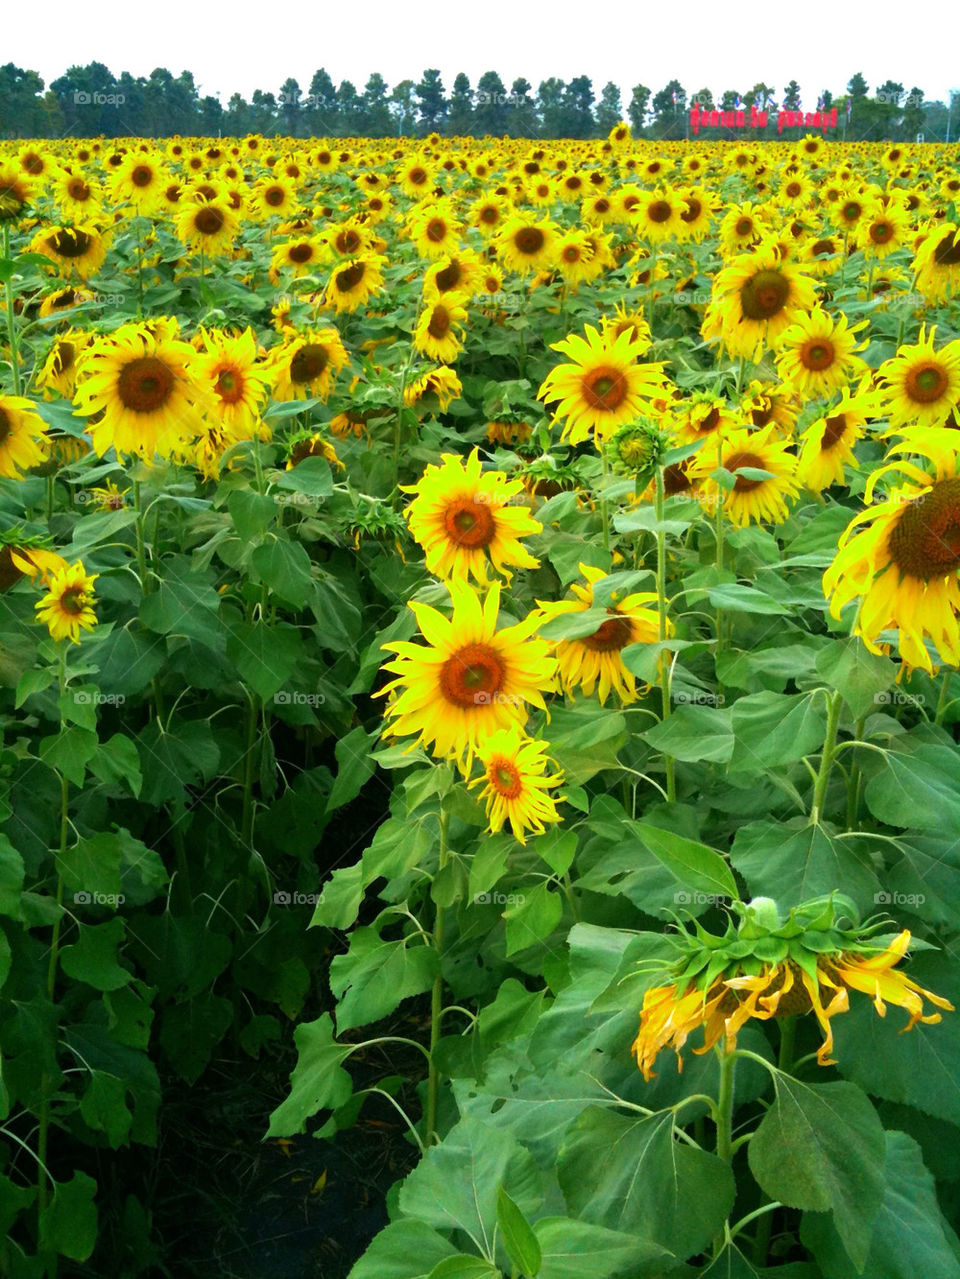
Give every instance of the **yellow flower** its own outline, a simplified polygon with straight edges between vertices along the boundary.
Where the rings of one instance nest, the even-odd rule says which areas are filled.
[[[797,460],[789,450],[789,444],[776,436],[776,427],[772,424],[759,430],[735,429],[722,438],[718,449],[710,442],[696,454],[690,468],[690,476],[703,482],[705,501],[722,503],[724,515],[737,527],[746,527],[751,521],[781,523],[787,518],[787,499],[796,497],[799,490],[795,479]],[[736,476],[732,489],[723,488],[712,475],[719,466]],[[750,471],[765,472],[766,476],[738,474],[744,468]]]
[[[64,227],[49,226],[36,233],[30,244],[30,251],[41,254],[46,257],[62,272],[68,275],[75,273],[81,279],[86,279],[100,269],[106,256],[106,241],[96,228],[88,224]]]
[[[360,255],[335,267],[329,278],[324,295],[324,304],[335,309],[337,313],[344,311],[353,312],[366,303],[372,295],[383,287],[383,258],[375,254]]]
[[[716,275],[701,331],[705,340],[720,340],[732,356],[757,359],[765,346],[776,347],[784,331],[804,313],[810,311],[815,303],[814,283],[789,263],[784,263],[773,247],[762,245],[754,252],[738,256]]]
[[[50,578],[48,592],[35,606],[37,621],[46,624],[52,638],[56,641],[69,638],[71,642],[78,643],[80,629],[92,630],[98,621],[94,609],[95,600],[93,586],[98,574],[88,575],[81,561],[53,572]]]
[[[37,413],[33,404],[29,399],[0,394],[0,478],[23,479],[22,473],[44,461],[48,455],[47,428],[43,420]]]
[[[539,533],[543,527],[532,518],[526,506],[516,502],[523,489],[521,480],[509,480],[500,472],[483,472],[477,448],[466,461],[455,455],[444,454],[440,465],[430,465],[417,484],[403,489],[417,495],[404,511],[413,537],[425,551],[427,571],[444,579],[465,580],[472,575],[481,585],[488,581],[487,560],[497,572],[511,579],[510,565],[534,569],[540,564],[521,543],[521,538]]]
[[[562,784],[562,774],[547,775],[548,762],[546,755],[548,744],[527,739],[518,728],[512,727],[492,733],[478,751],[483,767],[483,774],[469,783],[470,787],[484,786],[479,797],[485,801],[489,832],[496,835],[508,821],[519,843],[526,844],[526,831],[543,834],[547,825],[561,821],[556,805],[561,796],[551,796],[548,791]]]
[[[866,320],[848,328],[846,317],[841,314],[835,320],[818,303],[809,314],[802,316],[781,334],[776,361],[778,372],[783,380],[793,385],[802,396],[815,397],[833,393],[867,370],[867,364],[853,352],[864,348],[866,343],[857,344],[856,334],[866,326]]]
[[[853,450],[854,444],[863,437],[866,418],[875,416],[878,410],[876,393],[870,389],[869,378],[864,378],[855,394],[845,387],[839,402],[806,429],[800,441],[801,450],[797,472],[798,478],[810,491],[819,492],[830,486],[843,484],[845,463],[857,469],[859,465]]]
[[[296,333],[284,339],[280,345],[271,350],[268,362],[268,373],[273,383],[273,395],[278,401],[318,397],[325,401],[329,396],[335,377],[348,361],[348,357],[336,328],[325,329]]]
[[[952,341],[938,351],[934,347],[935,327],[926,335],[922,326],[917,344],[900,348],[896,356],[881,365],[877,375],[883,388],[885,410],[888,414],[891,427],[937,425],[944,422],[960,401],[960,340]]]
[[[467,312],[454,298],[428,303],[421,313],[414,335],[414,345],[417,350],[431,359],[444,363],[454,363],[462,349],[462,337],[458,336],[467,320]]]
[[[462,385],[454,370],[442,365],[420,375],[404,388],[403,401],[407,407],[411,407],[429,396],[434,396],[438,400],[440,411],[445,412],[453,400],[459,398],[462,392]]]

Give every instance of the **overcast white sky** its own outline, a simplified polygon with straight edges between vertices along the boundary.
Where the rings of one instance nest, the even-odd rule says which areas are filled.
[[[117,76],[122,69],[145,77],[157,66],[193,72],[203,94],[220,92],[224,105],[232,92],[277,91],[290,74],[306,93],[314,70],[324,66],[337,83],[348,78],[361,90],[370,72],[379,71],[391,86],[404,78],[418,80],[426,67],[440,68],[447,93],[457,72],[464,71],[474,84],[485,70],[497,70],[508,86],[520,75],[536,86],[545,77],[589,74],[597,94],[608,79],[620,85],[626,106],[632,85],[643,83],[655,92],[676,76],[690,94],[701,88],[747,91],[758,79],[776,86],[778,101],[791,77],[801,83],[804,108],[813,108],[822,88],[840,94],[853,72],[862,71],[872,91],[889,78],[924,90],[928,98],[946,100],[950,87],[960,87],[957,42],[960,21],[956,0],[929,0],[909,12],[891,0],[802,4],[771,0],[763,4],[719,4],[712,0],[654,5],[642,1],[510,0],[351,0],[221,5],[197,0],[169,0],[143,7],[119,0],[101,0],[83,20],[67,16],[66,0],[55,0],[52,9],[21,3],[10,4],[4,16],[2,60],[38,71],[48,84],[71,65],[100,60]]]

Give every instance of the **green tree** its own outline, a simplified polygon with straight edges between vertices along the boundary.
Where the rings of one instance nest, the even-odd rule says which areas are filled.
[[[596,112],[596,118],[597,130],[602,137],[606,137],[620,122],[623,117],[623,111],[619,86],[612,82],[608,82],[603,88]]]
[[[447,111],[447,104],[439,70],[431,69],[425,71],[421,80],[416,86],[415,93],[418,100],[418,111],[422,132],[425,134],[441,127]]]
[[[652,104],[654,115],[654,136],[663,139],[678,139],[685,136],[686,128],[686,92],[680,82],[674,79],[654,96]]]
[[[41,130],[46,121],[46,114],[41,96],[45,83],[35,71],[23,70],[11,62],[0,68],[0,133],[11,138],[36,136]]]
[[[302,108],[301,99],[301,91],[297,80],[291,77],[287,79],[281,87],[279,94],[280,113],[285,132],[291,136],[298,136]]]
[[[510,115],[508,131],[511,137],[533,138],[539,134],[536,106],[531,96],[532,85],[523,77],[516,78],[511,87],[510,96],[513,100],[512,110]]]
[[[540,83],[537,95],[537,107],[540,118],[542,136],[546,138],[555,138],[561,136],[564,112],[564,82],[556,77],[552,77]]]
[[[690,101],[691,105],[699,105],[701,110],[711,110],[716,109],[712,92],[707,88],[702,88],[693,94]]]
[[[627,108],[627,114],[633,133],[639,137],[643,132],[651,96],[651,91],[647,86],[639,85],[633,87],[630,102]]]
[[[478,81],[474,117],[475,132],[479,135],[501,136],[507,133],[512,106],[507,101],[508,95],[504,84],[499,74],[493,71],[484,72]]]
[[[414,82],[408,78],[393,87],[390,95],[391,113],[395,122],[396,131],[398,136],[410,136],[414,133],[415,117],[413,100],[414,88]]]
[[[801,91],[800,86],[796,80],[791,80],[785,88],[782,105],[784,109],[797,111],[801,105]]]
[[[454,136],[464,136],[470,133],[473,122],[473,93],[468,76],[461,72],[455,77],[450,98],[447,119],[447,131]]]
[[[383,76],[378,73],[373,73],[369,77],[362,96],[362,124],[365,135],[378,138],[390,135],[393,131],[393,122],[389,105],[387,84]]]
[[[905,105],[902,123],[903,137],[908,141],[915,139],[916,135],[924,131],[925,116],[923,91],[915,85],[908,94]]]
[[[338,101],[336,89],[330,76],[325,69],[321,68],[314,73],[309,86],[308,104],[306,112],[306,123],[310,133],[315,136],[336,136],[338,129]]]
[[[362,102],[354,84],[345,79],[338,88],[338,113],[340,125],[340,136],[357,136],[362,124]]]
[[[573,78],[566,86],[564,97],[564,129],[563,136],[578,139],[585,139],[594,135],[596,128],[596,121],[593,114],[594,93],[591,79],[584,75]]]

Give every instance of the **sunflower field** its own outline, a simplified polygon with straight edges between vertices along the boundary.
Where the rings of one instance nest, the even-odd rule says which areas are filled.
[[[640,142],[621,124],[606,141],[189,139],[0,143],[0,822],[0,1274],[14,1278],[311,1275],[356,1279],[960,1279],[960,349],[960,146],[831,143],[818,136],[761,144]],[[294,1270],[197,1227],[224,1169],[273,1160],[238,1218],[275,1202],[292,1231],[318,1211],[330,1223]],[[248,1090],[243,1112],[223,1100],[238,1077]]]

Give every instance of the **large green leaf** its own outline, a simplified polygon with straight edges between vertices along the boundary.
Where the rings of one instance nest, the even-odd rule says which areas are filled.
[[[300,634],[296,627],[286,623],[269,624],[263,621],[252,623],[239,623],[228,632],[227,654],[243,680],[265,701],[273,697],[290,679],[300,660],[303,646]]]
[[[539,1220],[534,1227],[543,1258],[537,1279],[610,1279],[628,1275],[636,1279],[649,1275],[653,1279],[673,1271],[674,1259],[655,1244],[639,1237],[633,1232],[620,1232],[587,1222],[564,1217],[550,1217]]]
[[[60,953],[60,962],[64,973],[101,991],[117,990],[132,980],[133,974],[119,963],[117,954],[118,948],[124,937],[125,927],[123,919],[115,918],[101,925],[79,924],[79,939],[76,944],[64,947]]]
[[[639,735],[657,750],[685,762],[710,761],[725,763],[730,761],[734,748],[731,710],[696,704],[681,704],[660,724],[644,731]]]
[[[639,1119],[594,1106],[586,1109],[571,1128],[559,1154],[558,1176],[569,1210],[587,1222],[634,1234],[682,1258],[697,1254],[722,1227],[735,1199],[735,1183],[730,1167],[711,1153],[681,1143],[674,1136],[674,1117],[670,1110]]]
[[[439,959],[436,948],[421,943],[419,933],[385,941],[381,935],[383,923],[378,926],[359,927],[351,933],[348,953],[334,957],[330,967],[330,987],[337,1000],[337,1027],[339,1033],[377,1020],[395,1010],[404,998],[429,991],[439,970]]]
[[[875,817],[891,826],[924,830],[946,830],[960,835],[960,754],[953,745],[937,745],[906,734],[892,742],[877,771],[868,781],[864,794],[866,805]]]
[[[349,1272],[348,1279],[428,1279],[436,1264],[455,1255],[455,1249],[442,1235],[421,1221],[401,1219],[386,1226],[374,1239],[364,1254]]]
[[[542,1255],[539,1241],[523,1213],[501,1184],[497,1190],[497,1217],[502,1241],[511,1263],[524,1275],[532,1278],[539,1274],[542,1261]]]
[[[818,652],[816,660],[817,671],[830,687],[840,692],[856,719],[860,719],[879,708],[878,699],[893,683],[897,670],[895,664],[887,658],[870,652],[859,638],[855,636],[835,641]]]
[[[316,1021],[299,1025],[293,1034],[299,1058],[290,1077],[290,1093],[271,1116],[267,1136],[288,1136],[304,1132],[307,1120],[322,1109],[335,1109],[345,1104],[352,1094],[352,1080],[342,1064],[350,1054],[351,1046],[337,1043],[333,1036],[333,1023],[329,1013],[323,1013]],[[411,1275],[422,1272],[410,1271]],[[406,1272],[397,1271],[398,1276]]]
[[[77,1171],[69,1182],[55,1184],[53,1196],[40,1215],[40,1239],[43,1247],[53,1250],[74,1261],[84,1262],[92,1255],[97,1233],[97,1210],[94,1201],[98,1184],[83,1172]]]
[[[848,1081],[808,1085],[778,1070],[774,1076],[776,1096],[747,1147],[750,1168],[765,1194],[791,1207],[817,1212],[831,1212],[858,1271],[862,1271],[870,1246],[872,1225],[883,1199],[884,1133],[877,1113],[864,1093]]]
[[[251,565],[261,581],[267,585],[272,593],[295,608],[301,608],[310,597],[314,587],[310,560],[304,547],[299,543],[277,537],[252,551]]]
[[[822,748],[825,729],[824,698],[801,694],[790,696],[766,691],[739,699],[732,707],[732,726],[735,742],[730,762],[731,770],[759,771],[797,760]]]
[[[804,817],[782,823],[756,822],[738,828],[730,854],[732,865],[744,876],[752,895],[773,897],[782,907],[788,908],[841,887],[857,904],[864,916],[873,913],[875,898],[880,886],[869,860],[852,846],[852,841],[836,838],[821,825],[810,825]]]

